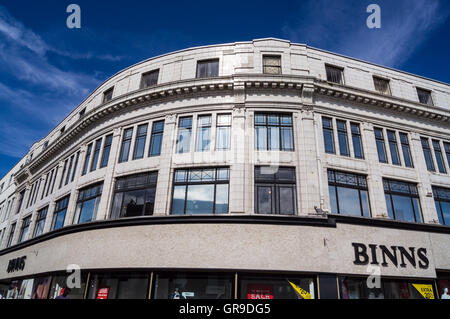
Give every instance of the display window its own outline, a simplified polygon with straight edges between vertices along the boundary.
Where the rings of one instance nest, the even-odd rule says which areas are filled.
[[[240,296],[239,294],[239,299],[316,299],[315,286],[315,278],[311,277],[285,276],[265,276],[243,275],[239,277]]]
[[[146,299],[148,296],[149,278],[149,274],[143,273],[98,273],[96,274],[92,273],[90,278],[89,289],[87,299]]]
[[[87,278],[87,274],[82,274],[79,283],[79,287],[74,287],[75,282],[72,281],[71,275],[66,275],[54,276],[51,285],[48,299],[83,299],[85,291]]]
[[[450,274],[449,276],[441,277],[440,276],[437,280],[437,284],[438,294],[440,299],[450,299]]]
[[[32,299],[47,299],[50,286],[51,282],[51,277],[44,277],[40,278],[34,279],[32,295]]]

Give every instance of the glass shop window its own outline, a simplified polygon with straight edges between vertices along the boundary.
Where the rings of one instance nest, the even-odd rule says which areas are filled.
[[[71,281],[68,275],[54,276],[50,287],[49,295],[48,299],[74,299],[72,300],[80,299],[84,299],[84,296],[87,279],[87,274],[82,272],[81,276],[80,287],[78,288],[68,288],[67,285],[68,284],[67,280]]]
[[[145,273],[100,273],[96,274],[91,274],[91,278],[89,284],[87,299],[145,299],[148,297],[149,279],[149,275]]]

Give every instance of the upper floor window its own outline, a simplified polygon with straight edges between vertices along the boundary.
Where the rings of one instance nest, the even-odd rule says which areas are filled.
[[[80,118],[84,116],[86,111],[86,108],[84,108],[79,112],[79,116]]]
[[[98,163],[101,149],[102,142],[102,138],[100,138],[95,141],[95,144],[93,152],[92,160],[91,164],[90,169],[91,172],[96,170],[97,168]]]
[[[373,77],[374,84],[375,88],[375,90],[379,93],[387,95],[391,95],[390,87],[389,84],[389,80],[377,77]]]
[[[334,214],[338,214],[370,217],[370,209],[368,189],[366,179],[366,177],[361,175],[336,171],[332,170],[328,170],[328,180],[330,200],[331,212]]]
[[[119,163],[127,162],[129,158],[130,148],[131,148],[131,144],[133,133],[133,128],[129,128],[124,130],[122,141],[121,149],[120,150]]]
[[[401,165],[400,160],[399,154],[398,147],[397,139],[395,131],[387,130],[387,134],[389,146],[391,157],[392,164],[397,165]]]
[[[281,56],[273,55],[264,55],[263,58],[263,73],[266,74],[280,74],[282,73],[281,66]]]
[[[85,175],[87,173],[89,165],[91,153],[92,151],[93,143],[90,143],[87,147],[87,149],[84,163],[83,168],[82,175]]]
[[[322,120],[323,134],[324,138],[325,152],[329,154],[335,154],[334,136],[333,129],[333,123],[331,118],[323,117]]]
[[[351,129],[352,138],[354,153],[355,158],[363,159],[364,158],[364,154],[362,141],[361,136],[360,125],[357,123],[350,123]]]
[[[104,92],[103,97],[103,103],[105,103],[111,100],[112,100],[113,95],[114,87],[113,87],[109,89]]]
[[[196,151],[209,151],[210,149],[211,137],[211,128],[212,116],[210,115],[199,115],[197,119],[197,134],[196,147]]]
[[[198,78],[202,78],[217,77],[219,74],[219,59],[213,59],[209,60],[199,61],[197,63],[197,73],[196,77]]]
[[[447,171],[445,165],[444,159],[441,148],[440,141],[436,140],[432,140],[432,143],[438,168],[439,172],[445,174]]]
[[[48,210],[48,206],[38,211],[35,225],[33,233],[33,238],[39,236],[43,233],[46,219]]]
[[[325,66],[326,70],[327,81],[332,82],[339,84],[344,84],[343,73],[343,68],[338,67],[329,65],[327,65]]]
[[[217,121],[216,144],[216,150],[228,150],[230,149],[231,137],[231,114],[218,114],[217,117]]]
[[[296,181],[295,168],[287,167],[279,167],[275,168],[269,167],[255,167],[255,212],[259,214],[273,214],[292,215],[296,214]]]
[[[65,218],[67,210],[69,200],[69,196],[67,196],[57,201],[55,205],[55,211],[53,215],[52,226],[51,230],[56,230],[61,228],[64,227]]]
[[[426,105],[433,106],[432,96],[431,95],[431,91],[419,88],[417,88],[417,91],[419,102]]]
[[[143,74],[142,77],[141,84],[141,88],[145,88],[154,86],[158,84],[159,70],[160,69],[157,69]]]
[[[450,168],[450,143],[444,142],[443,141],[444,148],[445,154],[446,152],[447,163]]]
[[[293,132],[292,115],[288,114],[275,114],[255,113],[255,142],[257,150],[269,150],[290,151],[294,151],[293,136]]]
[[[450,189],[448,188],[436,187],[433,186],[433,191],[435,202],[435,204],[437,211],[440,224],[450,226]]]
[[[113,205],[111,216],[112,219],[143,216],[149,216],[153,214],[155,201],[155,197],[158,173],[156,172],[151,172],[142,174],[134,175],[118,178],[115,185],[115,189]]]
[[[386,152],[383,129],[379,128],[374,128],[374,131],[377,149],[379,160],[382,163],[388,163]]]
[[[192,116],[187,116],[189,117],[181,117],[179,120],[178,136],[176,146],[177,144],[177,153],[186,153],[190,151],[190,144],[192,129],[192,120],[193,120]]]
[[[137,127],[136,136],[134,149],[133,160],[140,159],[144,158],[144,151],[146,143],[147,136],[148,124],[142,124],[144,125],[140,125]]]
[[[16,214],[20,212],[21,211],[24,199],[26,190],[25,189],[23,190],[19,193],[18,202],[18,207],[16,213]],[[31,194],[30,195],[31,197]]]
[[[113,136],[111,133],[110,135],[106,136],[103,148],[102,157],[100,165],[100,168],[104,168],[104,167],[108,166],[109,159],[111,148]]]
[[[46,150],[47,149],[49,145],[49,141],[45,141],[43,145],[43,150]]]
[[[388,214],[391,219],[409,222],[421,222],[421,210],[419,196],[416,184],[388,179],[383,179],[384,188]]]
[[[84,189],[80,190],[78,198],[77,205],[73,221],[73,224],[79,224],[92,221],[96,219],[98,208],[100,201],[102,192],[103,184],[98,184]]]
[[[10,232],[8,238],[6,248],[11,247],[12,243],[13,243],[14,233],[15,233],[16,223],[14,223],[11,225]]]
[[[425,159],[428,171],[435,171],[434,161],[433,160],[431,151],[428,138],[421,138],[421,142]]]
[[[364,159],[364,154],[361,133],[360,124],[343,120],[336,119],[337,134],[337,138],[339,153],[340,155],[349,157],[351,154],[350,149],[349,136],[351,136],[352,143],[353,147],[353,155],[355,158]],[[329,154],[336,154],[333,123],[333,119],[326,117],[322,117],[322,124],[325,152]]]
[[[27,236],[29,231],[31,220],[31,215],[23,219],[19,239],[19,243],[20,243],[24,242],[27,238]]]
[[[164,129],[165,121],[164,120],[160,121],[153,122],[152,127],[152,131],[150,143],[149,154],[150,157],[157,156],[159,156],[161,153]]]
[[[347,126],[347,122],[345,121],[340,120],[336,120],[336,122],[338,137],[340,155],[345,156],[350,156],[349,144],[348,139]]]
[[[182,214],[221,214],[228,213],[229,187],[229,168],[194,168],[192,169],[184,169],[176,170],[174,176],[174,184],[173,189],[171,213],[175,215]]]

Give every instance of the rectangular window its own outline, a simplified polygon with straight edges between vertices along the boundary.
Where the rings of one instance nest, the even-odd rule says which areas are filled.
[[[433,186],[433,193],[436,207],[440,224],[450,226],[450,189],[448,188],[436,187]]]
[[[197,119],[197,129],[196,150],[197,152],[208,151],[210,150],[211,134],[211,115],[200,115]]]
[[[24,199],[26,190],[25,189],[23,190],[19,193],[18,206],[16,213],[16,214],[20,212],[21,211]],[[31,193],[30,191],[30,195],[31,197]]]
[[[75,156],[76,155],[72,155],[70,159],[69,165],[68,167],[66,176],[64,185],[67,185],[69,183],[72,171],[73,164]]]
[[[48,206],[38,211],[34,230],[33,234],[33,238],[39,236],[43,233],[46,219],[48,210]]]
[[[375,128],[374,130],[376,142],[377,149],[379,160],[382,163],[387,163],[387,158],[385,145],[384,136],[383,130],[380,128]]]
[[[336,123],[338,135],[338,139],[339,145],[340,155],[345,156],[350,156],[348,139],[346,121],[338,120],[337,119]]]
[[[179,120],[179,125],[177,143],[177,153],[186,153],[190,151],[190,144],[192,129],[192,116],[188,116],[190,117],[181,117]]]
[[[14,232],[15,234],[16,223],[14,223],[11,225],[10,232],[8,238],[6,248],[11,247],[11,246],[13,242]]]
[[[292,115],[287,114],[255,113],[255,136],[256,140],[255,142],[257,150],[267,150],[290,151],[294,151],[293,136],[293,132]]]
[[[417,92],[419,100],[420,103],[425,104],[431,106],[433,106],[432,96],[431,95],[431,91],[423,89],[417,88]]]
[[[137,128],[135,144],[133,158],[133,160],[140,159],[144,158],[144,153],[147,135],[148,128],[148,124],[142,124],[144,125],[139,125]]]
[[[334,136],[332,119],[330,118],[323,117],[322,120],[323,132],[324,138],[325,152],[329,154],[335,154]]]
[[[219,73],[219,59],[211,59],[213,60],[198,61],[197,64],[197,73],[196,78],[203,78],[218,77]]]
[[[218,114],[217,117],[217,121],[216,144],[216,150],[220,150],[221,151],[230,149],[231,137],[231,114]]]
[[[339,84],[344,84],[343,79],[343,69],[338,67],[327,65],[326,66],[326,71],[327,81],[332,82]]]
[[[80,152],[77,152],[75,160],[75,164],[74,164],[72,173],[71,182],[73,182],[75,178],[78,166]]]
[[[91,273],[88,288],[87,299],[148,299],[149,281],[149,277],[148,273],[140,273],[134,272],[135,273],[120,272],[116,273],[106,272],[101,273]]]
[[[147,173],[118,178],[115,185],[115,189],[113,205],[111,215],[111,219],[125,218],[130,217],[149,216],[153,215],[158,173],[156,172]]]
[[[88,170],[90,159],[93,143],[92,143],[88,145],[87,148],[85,159],[83,167],[83,170],[82,175],[85,176]]]
[[[440,144],[441,143],[437,140],[432,140],[433,147],[437,164],[437,166],[439,170],[439,172],[444,174],[447,172],[446,169],[443,156],[442,151]]]
[[[103,184],[97,184],[93,186],[90,186],[79,191],[79,194],[75,213],[73,221],[73,224],[80,224],[92,221],[96,219],[98,208],[100,201],[102,193]]]
[[[150,87],[154,86],[158,84],[159,70],[158,68],[158,70],[154,70],[143,74],[142,76],[141,85],[141,89]]]
[[[281,66],[281,56],[268,55],[264,55],[266,56],[263,56],[263,73],[266,74],[280,74],[282,73]]]
[[[97,140],[96,140],[92,158],[92,161],[90,169],[91,172],[95,171],[97,168],[97,166],[100,154],[101,146],[102,142],[102,138],[101,138]]]
[[[47,188],[47,186],[49,182],[50,172],[48,172],[45,177],[45,182],[43,187],[43,191],[42,191],[40,199],[41,200],[45,197],[45,193]]]
[[[408,135],[405,133],[399,133],[402,150],[404,160],[406,168],[407,167],[413,167],[412,157],[410,149]]]
[[[164,120],[160,121],[153,122],[152,129],[151,141],[150,142],[149,157],[160,156],[163,138],[164,129],[165,121]]]
[[[63,170],[61,176],[60,182],[59,185],[59,190],[63,185],[63,184],[66,172],[67,172],[67,167],[69,159],[66,159],[64,162]]]
[[[19,238],[19,243],[20,243],[24,242],[27,238],[27,237],[29,230],[31,219],[31,215],[23,219],[22,224],[22,225]]]
[[[281,167],[277,168],[267,167],[255,167],[255,212],[258,214],[269,214],[292,215],[296,215],[296,184],[295,169],[288,167]]]
[[[365,176],[356,174],[336,171],[332,170],[328,170],[328,183],[329,189],[331,213],[336,214],[370,217],[370,206],[367,182]]]
[[[57,201],[55,205],[55,211],[53,216],[52,225],[52,230],[56,230],[61,228],[64,227],[65,218],[67,210],[69,200],[69,196],[67,196],[62,199]]]
[[[57,166],[54,174],[52,185],[50,194],[52,194],[53,193],[56,181],[56,178],[59,170],[59,166]]]
[[[360,125],[356,123],[350,123],[351,127],[352,138],[354,154],[355,158],[363,159],[364,158],[364,154],[360,129]]]
[[[114,87],[113,87],[109,89],[104,92],[103,99],[103,103],[105,103],[111,101],[113,96]]]
[[[393,131],[387,130],[387,134],[391,156],[392,164],[397,165],[401,165],[400,160],[396,135],[397,134]]]
[[[55,169],[54,171],[54,169],[50,171],[49,175],[49,179],[47,187],[45,191],[45,196],[46,198],[49,194],[51,187],[52,182],[53,184],[53,177]]]
[[[435,170],[434,162],[432,156],[431,150],[429,144],[429,142],[427,138],[421,138],[421,142],[425,159],[427,167],[428,170],[434,172]]]
[[[444,150],[446,154],[447,162],[447,163],[450,168],[450,143],[445,142],[443,143],[444,145]]]
[[[229,168],[204,168],[202,169],[183,169],[175,171],[172,201],[171,214],[175,215],[186,214],[224,214],[228,213],[229,187]]]
[[[395,220],[420,223],[422,221],[421,214],[421,210],[419,196],[416,184],[411,183],[386,179],[383,179],[383,182],[388,213],[390,218]]]
[[[373,77],[374,84],[375,88],[375,90],[379,93],[387,95],[391,95],[390,87],[389,84],[389,80],[384,79],[376,77]]]
[[[122,142],[119,159],[119,163],[127,162],[129,158],[130,148],[131,148],[131,144],[133,133],[133,128],[129,128],[124,130]]]
[[[105,142],[103,148],[102,157],[101,161],[100,168],[104,168],[104,167],[108,166],[109,159],[111,148],[113,136],[112,134],[105,137]]]

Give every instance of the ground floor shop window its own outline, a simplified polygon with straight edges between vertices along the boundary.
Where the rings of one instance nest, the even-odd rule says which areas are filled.
[[[243,275],[239,277],[240,296],[239,294],[238,299],[312,299],[316,298],[315,289],[315,279],[312,277],[307,277],[303,278],[296,276],[273,276],[275,277],[266,276]]]
[[[438,294],[440,299],[450,299],[450,275],[449,273],[446,277],[438,276],[437,283]]]
[[[149,274],[145,273],[99,273],[97,274],[91,274],[87,299],[146,299],[148,296]]]
[[[68,275],[53,276],[49,294],[49,299],[83,299],[86,285],[87,278],[87,274],[82,274],[79,283],[79,287],[76,287],[76,283],[72,282]]]
[[[199,274],[177,273],[155,274],[154,298],[157,299],[233,299],[233,286],[234,278],[233,274],[226,275],[216,274]]]
[[[7,289],[6,294],[6,299],[47,299],[50,284],[51,280],[51,277],[40,277],[42,278],[17,280],[11,281]]]

